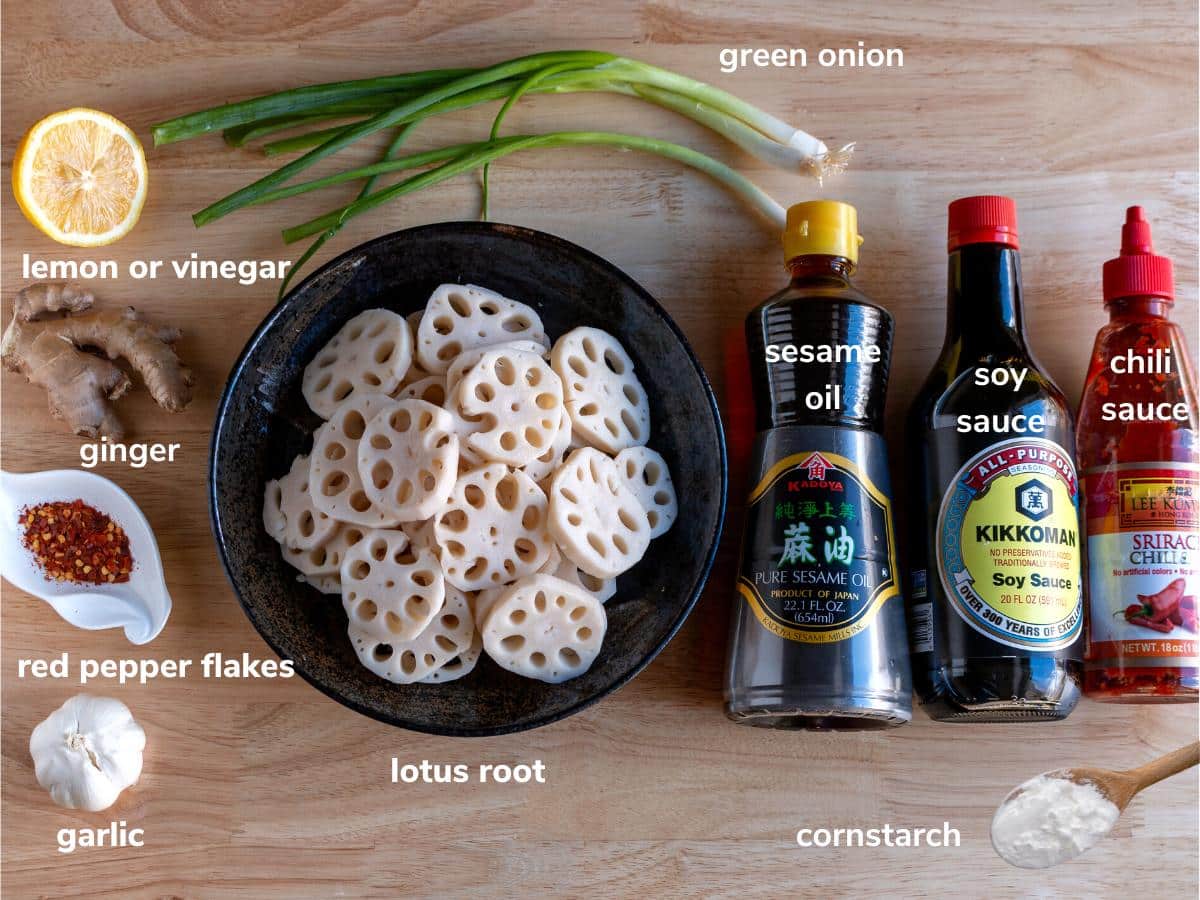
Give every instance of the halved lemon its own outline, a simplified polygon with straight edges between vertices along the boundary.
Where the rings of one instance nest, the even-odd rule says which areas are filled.
[[[73,108],[49,115],[33,126],[21,142],[13,162],[13,190],[18,204],[31,223],[48,236],[61,243],[76,246],[99,246],[114,242],[129,232],[139,219],[146,197],[148,174],[142,146],[131,129],[116,118],[91,108]]]

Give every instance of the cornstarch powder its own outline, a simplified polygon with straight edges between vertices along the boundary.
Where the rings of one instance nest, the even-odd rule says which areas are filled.
[[[1044,773],[1026,782],[997,809],[992,824],[992,841],[997,853],[1009,863],[1022,868],[1043,868],[1052,866],[1081,854],[1110,831],[1119,817],[1120,811],[1094,784],[1080,784],[1052,773]]]

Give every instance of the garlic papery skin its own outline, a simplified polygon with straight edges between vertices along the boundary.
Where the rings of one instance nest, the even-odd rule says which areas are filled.
[[[146,736],[124,703],[114,699],[80,694],[71,698],[36,727],[30,737],[29,747],[39,784],[48,791],[54,803],[67,808],[100,811],[111,806],[123,790],[136,782],[141,774]]]

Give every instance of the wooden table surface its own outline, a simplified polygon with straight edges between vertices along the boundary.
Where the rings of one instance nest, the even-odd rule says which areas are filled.
[[[992,809],[1016,782],[1063,763],[1130,767],[1197,737],[1197,707],[1103,706],[1086,700],[1065,723],[1035,726],[940,726],[917,712],[910,727],[871,736],[773,733],[731,725],[722,714],[721,686],[740,497],[707,592],[680,634],[636,681],[589,711],[535,732],[488,740],[446,740],[392,729],[340,707],[301,681],[171,681],[92,688],[128,702],[150,737],[143,778],[111,811],[94,815],[56,809],[36,783],[26,744],[32,726],[79,689],[73,681],[17,679],[17,659],[58,656],[160,658],[272,654],[245,619],[220,570],[208,525],[204,482],[210,423],[225,377],[243,342],[273,304],[276,285],[160,280],[153,284],[122,279],[93,285],[105,303],[130,303],[185,330],[181,351],[200,379],[189,410],[167,419],[140,392],[120,402],[133,440],[181,442],[175,464],[98,467],[136,497],[156,529],[176,609],[164,633],[148,647],[132,647],[119,633],[75,631],[43,604],[6,585],[3,603],[3,892],[6,897],[296,897],[497,894],[775,896],[890,895],[1192,897],[1197,893],[1197,778],[1194,770],[1151,789],[1123,816],[1114,836],[1082,859],[1042,873],[1007,868],[988,846]],[[79,104],[103,108],[133,125],[149,145],[148,124],[173,114],[282,87],[437,66],[481,64],[536,50],[578,46],[635,55],[732,90],[829,141],[859,143],[851,171],[823,187],[760,165],[685,120],[617,97],[533,98],[511,115],[512,132],[582,126],[654,134],[690,143],[737,164],[784,203],[826,195],[856,204],[864,237],[859,285],[894,311],[898,324],[889,411],[894,471],[904,481],[898,426],[942,340],[946,202],[967,193],[1004,192],[1018,199],[1030,339],[1039,358],[1075,400],[1095,331],[1106,318],[1099,299],[1100,263],[1115,253],[1125,205],[1144,204],[1161,251],[1174,257],[1180,293],[1175,312],[1197,347],[1197,9],[1184,2],[913,4],[786,4],[763,0],[732,3],[344,2],[16,0],[3,3],[3,159],[7,170],[23,130],[47,112]],[[596,150],[538,152],[495,167],[493,217],[559,234],[612,260],[648,288],[675,316],[720,389],[723,334],[784,280],[775,236],[711,182],[654,158]],[[153,178],[144,218],[130,237],[100,252],[59,247],[31,229],[3,189],[3,317],[22,281],[22,253],[46,259],[227,258],[292,259],[277,231],[350,195],[337,191],[231,216],[197,232],[187,214],[270,169],[269,161],[211,138],[147,152]],[[7,470],[78,466],[78,441],[46,417],[44,395],[8,373],[3,376],[3,448]],[[719,72],[720,47],[853,45],[903,47],[904,69]],[[352,222],[321,258],[395,228],[474,215],[478,183],[464,178]],[[947,820],[962,833],[959,849],[800,850],[794,836],[800,826],[939,826]],[[391,785],[391,757],[407,762],[546,762],[546,785]],[[56,831],[124,820],[147,831],[145,848],[57,852]],[[425,142],[475,139],[491,120],[483,109],[426,125]],[[345,157],[370,162],[376,149],[354,147]]]

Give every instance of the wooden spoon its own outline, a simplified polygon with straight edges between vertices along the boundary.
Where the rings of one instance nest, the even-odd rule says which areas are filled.
[[[1136,794],[1147,787],[1200,763],[1200,741],[1196,741],[1139,767],[1122,771],[1117,771],[1088,767],[1080,767],[1062,770],[1062,775],[1079,784],[1093,784],[1115,805],[1123,812]]]
[[[992,822],[992,842],[998,854],[1011,864],[1024,868],[1039,869],[1059,864],[1084,852],[1110,831],[1120,815],[1139,791],[1161,780],[1200,763],[1200,740],[1137,768],[1121,771],[1081,767],[1046,772],[1014,789],[1000,805]],[[1111,804],[1106,811],[1094,805],[1089,809],[1083,798],[1072,798],[1046,783],[1047,779],[1060,783],[1071,782],[1099,791]],[[1072,828],[1064,829],[1053,813],[1060,802],[1065,803],[1068,812],[1072,812],[1073,804],[1079,804],[1074,824]],[[1040,800],[1031,805],[1023,802],[1020,797],[1035,784],[1042,793]]]

